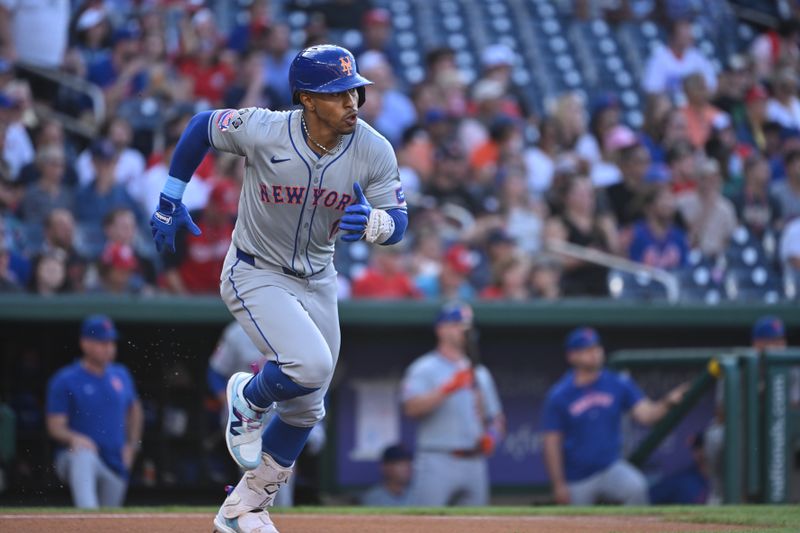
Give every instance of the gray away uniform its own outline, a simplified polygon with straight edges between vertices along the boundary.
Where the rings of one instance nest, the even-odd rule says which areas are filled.
[[[244,156],[246,160],[244,180],[232,242],[221,273],[221,295],[228,308],[263,354],[279,363],[284,374],[300,385],[319,390],[279,403],[277,413],[285,423],[301,427],[312,426],[324,417],[323,400],[337,361],[340,344],[337,303],[336,273],[332,261],[339,221],[348,205],[353,202],[353,183],[358,181],[373,207],[383,209],[405,207],[395,155],[389,142],[360,119],[353,133],[344,137],[336,153],[318,156],[306,145],[301,126],[301,111],[275,112],[263,108],[215,111],[209,123],[209,140],[216,149]]]
[[[479,413],[479,405],[485,419],[492,420],[502,414],[502,406],[491,374],[485,366],[479,366],[474,370],[479,395],[474,388],[461,389],[449,395],[435,410],[418,420],[410,504],[421,506],[465,505],[470,506],[487,505],[489,500],[489,477],[486,457],[476,451],[485,427]],[[402,385],[402,401],[436,390],[452,379],[455,373],[465,368],[466,361],[459,363],[448,360],[436,351],[432,351],[413,362],[407,370]]]

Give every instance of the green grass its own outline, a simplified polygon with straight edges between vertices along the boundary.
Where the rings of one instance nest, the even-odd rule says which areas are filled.
[[[276,514],[324,514],[369,515],[384,514],[454,516],[608,516],[658,516],[670,521],[747,526],[754,528],[745,531],[791,532],[800,530],[800,505],[738,505],[713,507],[699,506],[626,507],[553,507],[549,506],[521,507],[441,508],[395,508],[389,509],[357,507],[301,507],[270,510]],[[194,507],[174,506],[170,507],[132,507],[100,511],[115,513],[200,513],[211,514],[216,512],[217,507]],[[73,513],[82,512],[73,508],[27,507],[21,508],[5,507],[0,509],[0,514],[19,513]]]

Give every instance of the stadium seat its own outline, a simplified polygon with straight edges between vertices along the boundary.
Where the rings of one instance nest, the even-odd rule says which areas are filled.
[[[653,279],[650,275],[645,273],[635,274],[623,271],[615,270],[610,270],[608,278],[609,293],[614,299],[628,301],[664,301],[667,297],[667,292],[665,286]]]

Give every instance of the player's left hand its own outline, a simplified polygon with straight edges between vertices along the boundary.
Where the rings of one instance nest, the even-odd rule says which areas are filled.
[[[354,242],[363,238],[368,223],[372,209],[361,188],[358,182],[355,182],[353,186],[356,202],[348,206],[345,210],[345,214],[340,221],[339,228],[347,233],[342,236],[342,240],[349,242]]]

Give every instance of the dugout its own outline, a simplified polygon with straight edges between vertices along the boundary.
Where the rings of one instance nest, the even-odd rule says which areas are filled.
[[[44,392],[48,378],[77,355],[78,325],[88,313],[107,313],[115,320],[121,334],[118,359],[131,369],[145,405],[146,423],[143,449],[135,467],[128,503],[176,502],[217,503],[222,486],[236,477],[221,440],[205,383],[206,362],[230,316],[219,298],[61,296],[50,298],[13,295],[0,297],[0,402],[11,405],[17,420],[16,456],[5,466],[7,483],[0,502],[18,504],[66,504],[67,492],[58,486],[50,469],[52,446],[43,431]],[[764,314],[775,314],[784,319],[791,344],[800,345],[800,314],[793,305],[713,307],[703,306],[634,305],[607,301],[561,301],[553,303],[477,303],[475,309],[483,360],[495,376],[508,419],[509,436],[490,462],[493,496],[517,495],[519,501],[533,501],[536,491],[547,491],[538,426],[539,411],[547,388],[566,370],[562,347],[564,335],[573,327],[590,324],[599,330],[608,353],[618,349],[747,345],[753,320]],[[328,443],[308,483],[319,488],[326,501],[349,502],[349,497],[377,479],[377,452],[384,442],[369,435],[390,431],[392,436],[413,445],[413,426],[397,413],[378,421],[368,405],[391,405],[404,369],[413,359],[432,348],[434,337],[431,325],[438,309],[438,302],[347,302],[339,303],[343,337],[341,357],[328,402]],[[650,378],[641,384],[647,394],[657,397],[667,391],[672,382]],[[707,410],[693,417],[694,426],[706,423],[711,413]],[[663,442],[661,448],[675,447],[676,438]]]

